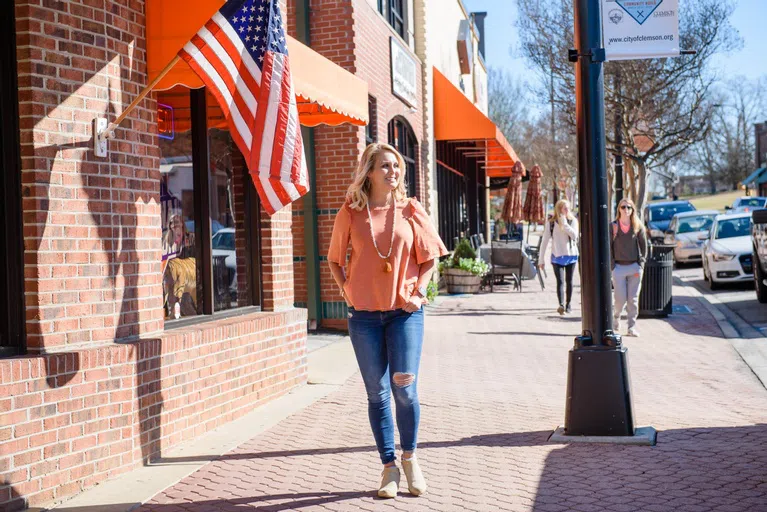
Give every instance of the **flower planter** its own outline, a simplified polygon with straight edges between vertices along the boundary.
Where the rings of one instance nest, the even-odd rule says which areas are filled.
[[[475,294],[479,292],[480,287],[482,280],[482,276],[475,275],[468,271],[456,268],[450,268],[443,271],[448,291],[451,294]]]

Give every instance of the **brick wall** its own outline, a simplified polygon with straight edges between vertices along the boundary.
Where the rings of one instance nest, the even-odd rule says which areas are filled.
[[[427,197],[429,183],[424,164],[424,151],[428,151],[428,147],[419,143],[424,140],[423,109],[420,101],[414,113],[400,100],[391,94],[389,37],[396,34],[368,0],[353,0],[348,2],[313,2],[310,21],[310,36],[312,49],[367,82],[370,93],[376,100],[376,130],[379,141],[387,141],[388,123],[396,116],[401,116],[409,122],[419,142],[417,162],[417,195],[423,202]],[[315,129],[315,146],[318,222],[318,242],[322,262],[320,275],[322,327],[346,329],[346,307],[338,292],[324,257],[327,253],[335,215],[342,203],[354,169],[365,146],[365,129],[351,126],[328,127],[321,126]],[[306,286],[305,273],[299,273],[300,262],[296,263],[296,280],[297,300],[300,301]],[[300,256],[298,237],[303,217],[296,215],[294,235],[296,254]],[[295,19],[289,21],[289,26],[295,27]],[[418,98],[423,97],[419,83]],[[421,75],[420,64],[417,72]]]
[[[130,470],[150,459],[158,457],[171,446],[198,436],[251,411],[253,407],[284,394],[307,379],[305,310],[293,310],[288,313],[258,313],[170,331],[158,338],[127,344],[68,353],[0,360],[0,511],[20,510],[26,501],[32,507],[67,498],[99,482]]]
[[[151,94],[118,129],[107,160],[93,157],[90,122],[97,116],[116,117],[146,84],[144,0],[16,0],[25,249],[25,285],[29,356],[0,360],[0,512],[59,500],[149,460],[180,441],[190,439],[231,420],[306,381],[306,311],[293,309],[293,256],[290,207],[261,222],[263,312],[204,322],[163,332],[159,150],[156,125],[156,103]],[[236,196],[244,194],[243,182],[234,183]],[[235,220],[238,232],[244,228],[240,218]]]
[[[16,2],[18,49],[27,322],[27,341],[30,352],[74,348],[156,333],[162,329],[162,294],[160,276],[159,165],[153,113],[156,105],[150,99],[135,110],[118,132],[118,139],[110,144],[109,159],[95,159],[91,150],[91,120],[96,116],[116,115],[143,86],[146,78],[143,2],[20,0]]]

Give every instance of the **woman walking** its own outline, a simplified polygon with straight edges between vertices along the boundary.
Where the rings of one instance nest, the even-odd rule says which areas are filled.
[[[557,310],[560,315],[569,314],[571,310],[571,301],[573,288],[572,284],[573,276],[578,258],[578,238],[579,228],[577,219],[571,214],[569,201],[563,199],[556,203],[553,216],[544,232],[539,253],[540,263],[540,269],[545,268],[544,257],[550,240],[552,242],[551,261],[557,282],[557,294],[559,305]]]
[[[625,305],[627,312],[628,336],[637,337],[639,333],[636,327],[636,322],[638,314],[638,297],[641,289],[642,275],[648,252],[648,246],[645,228],[637,216],[634,203],[629,199],[622,199],[619,204],[618,212],[618,220],[613,222],[611,226],[611,260],[613,272],[614,304],[614,330],[619,333],[621,328],[620,319]]]
[[[396,497],[400,479],[400,471],[396,464],[394,428],[390,400],[392,392],[396,403],[396,419],[402,451],[402,465],[410,493],[417,496],[426,491],[426,484],[415,455],[420,414],[417,383],[424,330],[424,316],[422,305],[426,303],[426,287],[437,265],[437,258],[448,253],[425,211],[416,199],[407,199],[404,178],[405,165],[402,156],[389,144],[373,143],[365,149],[346,196],[346,201],[336,216],[328,257],[329,265],[340,292],[349,307],[348,323],[350,336],[367,393],[369,419],[380,457],[384,466],[378,496],[388,498]],[[351,243],[351,254],[347,265],[347,250]]]

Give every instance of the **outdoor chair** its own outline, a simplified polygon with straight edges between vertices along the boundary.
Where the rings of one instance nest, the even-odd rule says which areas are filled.
[[[535,268],[542,291],[545,290],[545,286],[542,273],[542,270],[538,268],[540,260],[540,250],[542,243],[543,236],[539,236],[538,240],[537,245],[533,247],[529,247],[527,252],[530,257],[531,261]]]
[[[514,286],[518,291],[522,292],[522,270],[524,254],[522,248],[522,242],[491,242],[490,251],[490,275],[491,293],[497,278],[500,278],[502,284],[505,277],[509,276]]]

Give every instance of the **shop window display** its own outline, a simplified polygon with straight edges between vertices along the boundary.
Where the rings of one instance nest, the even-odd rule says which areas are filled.
[[[160,139],[161,167],[162,254],[164,310],[166,320],[173,320],[257,305],[258,291],[257,272],[250,272],[258,263],[258,202],[243,158],[229,134],[222,114],[214,98],[204,92],[177,87],[158,93],[158,119]]]

